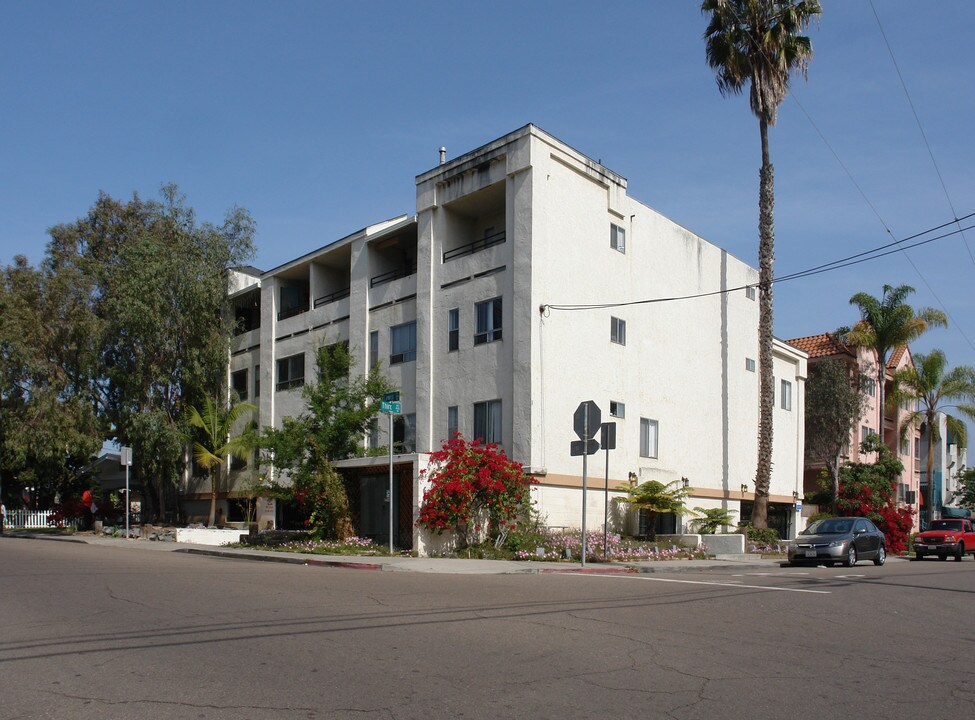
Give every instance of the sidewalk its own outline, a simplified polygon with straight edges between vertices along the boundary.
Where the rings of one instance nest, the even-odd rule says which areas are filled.
[[[597,563],[589,562],[583,567],[579,562],[549,562],[393,556],[349,556],[296,553],[141,540],[77,534],[69,536],[19,534],[3,536],[89,544],[158,552],[177,552],[236,560],[273,562],[304,565],[316,567],[424,573],[481,575],[490,574],[531,574],[576,573],[599,574],[699,572],[731,569],[769,571],[780,567],[781,560],[759,558],[733,559],[683,560]]]

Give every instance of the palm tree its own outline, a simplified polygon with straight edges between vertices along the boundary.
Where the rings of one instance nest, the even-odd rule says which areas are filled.
[[[922,426],[927,448],[926,475],[928,488],[927,506],[930,520],[934,505],[934,485],[932,481],[933,459],[933,444],[940,440],[939,413],[952,406],[975,421],[975,368],[968,366],[958,366],[946,372],[947,361],[944,352],[935,348],[930,354],[914,356],[914,366],[904,368],[895,374],[892,400],[899,403],[909,399],[918,399],[918,406],[906,419],[901,434],[902,441],[909,430]],[[948,432],[959,440],[959,446],[964,447],[967,443],[967,429],[965,423],[959,418],[947,415],[946,424]]]
[[[217,494],[225,460],[231,457],[244,458],[255,448],[257,439],[253,421],[248,422],[237,435],[232,434],[245,414],[257,410],[255,406],[248,403],[232,403],[224,408],[209,397],[204,397],[202,411],[193,406],[189,407],[189,422],[191,426],[200,430],[199,439],[194,441],[194,459],[202,467],[209,471],[211,478],[211,504],[209,516],[209,526],[213,526],[215,522]]]
[[[683,481],[678,480],[665,484],[655,480],[650,480],[636,486],[631,486],[627,488],[628,497],[619,499],[637,509],[647,512],[647,526],[652,536],[657,515],[661,513],[671,513],[684,515],[695,514],[684,506],[691,489],[678,484]]]
[[[885,388],[886,368],[890,351],[917,339],[931,326],[947,327],[947,317],[944,312],[931,308],[914,309],[904,301],[915,289],[907,284],[896,287],[884,284],[882,298],[878,299],[864,292],[856,293],[850,300],[850,304],[855,305],[860,309],[861,319],[852,329],[841,331],[846,342],[850,345],[874,349],[877,357],[877,369],[879,420],[879,434],[884,441]]]
[[[772,343],[773,335],[774,181],[769,153],[768,128],[776,124],[778,107],[786,97],[793,71],[805,75],[812,56],[812,46],[809,38],[801,34],[821,11],[819,0],[703,0],[701,10],[711,18],[704,34],[707,62],[715,72],[718,89],[724,96],[740,94],[746,85],[750,85],[750,108],[759,121],[762,162],[760,173],[759,211],[759,362],[760,384],[759,443],[752,525],[763,528],[767,526],[768,497],[771,474],[774,389]]]

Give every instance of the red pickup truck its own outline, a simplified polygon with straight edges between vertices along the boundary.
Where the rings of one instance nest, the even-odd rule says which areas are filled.
[[[975,533],[971,519],[943,519],[932,521],[925,532],[919,533],[914,540],[914,548],[916,559],[920,560],[926,555],[937,555],[939,560],[946,560],[949,555],[953,556],[956,561],[961,561],[966,552],[975,555]]]

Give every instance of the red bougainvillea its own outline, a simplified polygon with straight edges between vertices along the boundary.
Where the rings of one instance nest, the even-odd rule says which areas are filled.
[[[418,525],[441,535],[444,531],[463,530],[467,539],[480,534],[482,530],[501,533],[514,527],[518,518],[530,505],[530,487],[534,480],[524,473],[521,465],[511,461],[496,444],[481,445],[479,441],[469,442],[459,435],[443,443],[442,449],[431,454],[431,465],[420,475],[429,482],[420,508]]]

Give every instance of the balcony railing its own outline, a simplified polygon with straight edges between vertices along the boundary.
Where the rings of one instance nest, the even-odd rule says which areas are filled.
[[[482,250],[504,243],[506,240],[506,233],[502,231],[492,235],[479,239],[467,244],[444,252],[443,257],[443,263],[459,257],[473,254]]]
[[[314,300],[314,309],[332,302],[346,298],[350,296],[350,287],[345,288],[320,297]]]
[[[370,282],[370,287],[375,287],[382,284],[388,283],[401,278],[407,277],[416,273],[416,265],[414,264],[393,270],[373,277]]]
[[[304,306],[295,306],[295,307],[284,309],[278,313],[277,318],[279,321],[307,312],[308,308]]]

